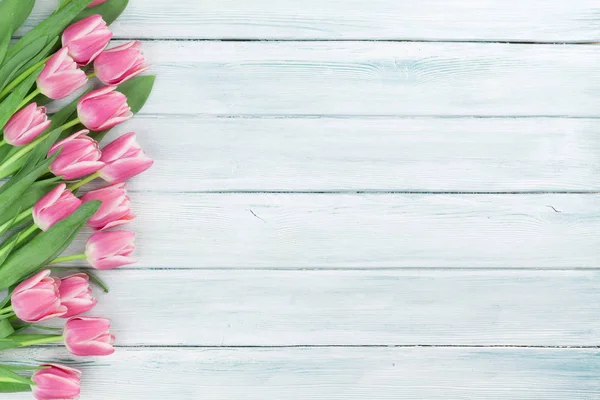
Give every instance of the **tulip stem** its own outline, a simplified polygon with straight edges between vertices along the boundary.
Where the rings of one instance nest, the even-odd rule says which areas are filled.
[[[24,347],[41,344],[52,343],[61,341],[65,340],[63,335],[45,335],[46,337],[35,339],[19,342],[19,347]]]
[[[70,186],[69,189],[73,192],[82,186],[92,181],[100,176],[100,172],[96,172],[79,181]]]
[[[50,58],[50,56],[46,58],[35,64],[26,70],[14,80],[0,92],[0,99],[2,99],[7,95],[17,86],[22,82],[40,67],[46,63]]]
[[[97,73],[93,72],[87,75],[87,77],[88,79],[92,79],[96,77],[96,74]]]
[[[40,89],[38,88],[36,88],[33,92],[24,99],[19,105],[17,109],[19,110],[20,109],[26,105],[32,100],[39,94],[41,93]]]
[[[75,118],[75,119],[45,134],[39,137],[35,140],[25,146],[23,146],[14,154],[4,162],[2,164],[0,167],[0,179],[5,178],[13,172],[11,163],[12,164],[17,161],[28,153],[40,143],[56,132],[61,132],[66,130],[80,123],[81,122],[79,118]]]
[[[87,258],[86,254],[77,254],[75,255],[59,257],[48,263],[48,265],[50,265],[67,262],[76,260],[80,260],[85,259]]]
[[[4,232],[9,228],[19,223],[32,214],[32,208],[29,209],[24,211],[17,216],[14,221],[9,221],[0,226],[0,232]],[[12,222],[12,226],[8,226],[8,225]]]
[[[0,310],[0,314],[2,314],[11,313],[13,310],[12,306],[9,306]]]
[[[15,313],[13,312],[9,312],[11,313],[4,314],[0,314],[0,320],[5,320],[3,319],[12,318],[10,317],[15,316]]]

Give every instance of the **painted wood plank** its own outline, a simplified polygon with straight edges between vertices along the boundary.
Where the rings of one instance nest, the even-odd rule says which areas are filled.
[[[596,306],[600,303],[600,271],[450,271],[446,270],[358,271],[272,271],[119,270],[99,273],[112,289],[109,294],[94,292],[100,302],[90,314],[110,317],[119,346],[162,345],[205,346],[393,345],[480,345],[595,346],[600,332]]]
[[[480,116],[600,116],[600,75],[596,73],[600,60],[600,54],[594,46],[563,45],[559,46],[542,46],[478,43],[331,42],[158,42],[145,42],[144,48],[159,77],[152,99],[142,112],[155,114],[262,115],[294,116],[323,115],[405,116],[411,115]]]
[[[165,0],[130,1],[128,9],[113,27],[115,34],[119,37],[154,38],[228,39],[347,39],[428,40],[506,40],[556,42],[575,41],[599,41],[600,29],[598,25],[598,3],[592,0],[579,0],[567,2],[559,0],[504,1],[500,0],[421,0],[416,2],[387,0],[366,1],[360,0],[307,0],[300,2],[292,0],[224,0],[217,2],[203,2],[195,0],[180,0],[176,2]],[[57,1],[41,0],[27,24],[28,28],[35,25],[55,7]]]
[[[543,194],[533,195],[440,195],[418,194],[230,194],[159,193],[147,192],[133,195],[133,208],[138,217],[131,226],[138,232],[140,267],[165,268],[403,268],[420,267],[477,268],[597,268],[600,225],[600,197],[596,195]],[[82,251],[85,236],[80,234],[71,251]]]
[[[600,362],[597,349],[449,348],[316,348],[200,349],[188,348],[152,349],[134,348],[120,350],[112,356],[84,366],[82,399],[191,399],[224,400],[236,399],[259,400],[369,399],[373,400],[410,399],[528,400],[588,400],[600,397],[600,382],[597,378]],[[20,356],[28,356],[39,360],[66,356],[64,351],[42,349],[16,352],[9,359],[20,361]],[[28,394],[11,396],[16,400],[29,399]]]
[[[130,190],[171,192],[188,191],[324,191],[349,190],[436,191],[527,191],[600,190],[598,166],[600,119],[543,119],[387,118],[380,119],[358,118],[280,119],[276,118],[234,119],[152,116],[147,115],[138,117],[116,129],[108,140],[128,131],[138,132],[140,142],[157,163],[141,179],[134,179],[129,186]]]

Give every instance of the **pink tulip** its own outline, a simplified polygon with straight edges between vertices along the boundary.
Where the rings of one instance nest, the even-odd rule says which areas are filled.
[[[6,142],[14,146],[23,146],[30,143],[49,127],[51,122],[47,117],[45,107],[37,107],[37,103],[31,103],[26,107],[14,114],[7,123],[4,128],[4,138]]]
[[[61,176],[66,180],[70,180],[80,178],[91,174],[101,169],[105,165],[100,160],[101,152],[96,141],[87,135],[89,130],[82,130],[54,144],[48,152],[48,157],[60,150],[60,152],[54,161],[50,164],[50,169],[54,175]]]
[[[80,391],[80,381],[81,373],[79,370],[56,364],[42,364],[41,367],[46,367],[35,372],[32,379],[35,384],[32,388],[33,396],[38,400],[75,400],[79,399]]]
[[[13,310],[18,318],[26,322],[37,322],[64,315],[67,311],[67,307],[61,304],[59,289],[61,283],[60,279],[56,278],[50,276],[51,270],[44,270],[19,284],[12,293],[11,298],[11,303]]]
[[[136,141],[135,133],[130,132],[123,135],[107,145],[103,148],[102,153],[101,161],[105,163],[105,167],[100,172],[100,176],[107,181],[111,183],[123,182],[145,171],[153,165],[153,160],[146,155]]]
[[[33,207],[33,220],[38,227],[44,231],[48,230],[56,223],[72,214],[82,203],[71,191],[66,189],[66,184],[62,183],[55,188],[39,200]]]
[[[95,230],[106,230],[126,223],[134,219],[135,216],[130,209],[130,199],[127,195],[124,183],[112,185],[99,189],[91,191],[83,195],[81,199],[84,203],[95,200],[100,200],[102,203],[99,209],[88,221],[88,225]]]
[[[85,252],[88,261],[95,269],[104,270],[111,269],[137,262],[138,261],[130,256],[135,249],[134,241],[135,237],[135,232],[120,230],[119,231],[101,232],[97,232],[91,235],[87,242]]]
[[[89,284],[89,276],[83,273],[79,273],[61,279],[61,284],[59,287],[60,298],[61,304],[67,308],[67,312],[60,318],[67,318],[87,312],[97,304],[97,300],[92,295],[92,290]]]
[[[88,8],[92,8],[98,5],[105,3],[108,0],[94,0],[88,7]]]
[[[106,24],[101,15],[96,14],[76,22],[65,29],[62,35],[62,42],[63,46],[68,48],[70,56],[81,66],[89,64],[105,49],[112,37],[112,32],[108,29]]]
[[[73,58],[68,54],[68,50],[65,46],[52,56],[47,62],[44,68],[37,79],[37,86],[41,93],[52,99],[61,99],[70,95],[82,87],[87,83],[88,79],[84,71],[79,69]]]
[[[83,124],[89,129],[93,131],[100,131],[108,129],[131,118],[133,114],[127,103],[127,99],[125,95],[115,90],[117,88],[113,86],[108,86],[94,91],[82,97],[77,106],[78,116]]]
[[[72,317],[65,323],[64,336],[67,349],[73,354],[79,356],[101,356],[113,354],[114,350],[113,345],[115,338],[110,332],[110,321],[104,318],[90,317]]]
[[[132,41],[114,48],[106,50],[97,57],[94,63],[94,70],[99,80],[108,85],[118,85],[135,76],[136,76],[150,68],[145,62],[145,59],[141,50],[141,41]]]

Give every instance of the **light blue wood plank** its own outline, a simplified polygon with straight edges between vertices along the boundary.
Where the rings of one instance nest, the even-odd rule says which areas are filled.
[[[215,2],[206,2],[194,0],[146,0],[131,2],[126,12],[113,27],[118,37],[225,39],[381,39],[404,40],[505,40],[559,42],[564,41],[597,41],[600,37],[597,2],[592,0],[577,0],[573,1],[547,0],[508,1],[504,0],[430,0],[408,1],[386,0],[305,0],[300,2],[292,0],[223,0]],[[51,11],[57,1],[40,0],[27,27],[33,26]]]
[[[138,117],[114,130],[107,141],[125,132],[136,131],[140,142],[148,154],[156,160],[154,167],[142,176],[128,183],[131,191],[187,192],[194,191],[313,191],[359,190],[427,191],[529,191],[600,190],[598,158],[600,151],[600,119],[508,118],[475,119],[455,118],[341,118],[279,118],[233,119],[155,116]]]
[[[590,195],[545,194],[533,195],[456,195],[400,194],[226,194],[162,193],[134,193],[132,206],[138,217],[129,227],[138,232],[140,267],[193,269],[200,268],[400,268],[427,267],[448,268],[536,268],[546,269],[597,268],[600,225],[600,196]],[[79,235],[70,251],[81,253],[86,235]]]
[[[116,270],[99,273],[112,289],[109,294],[94,292],[99,302],[91,314],[109,317],[119,346],[168,345],[201,346],[393,345],[482,345],[595,346],[600,332],[600,321],[596,318],[600,295],[600,271],[434,271],[428,270],[390,271],[256,271],[146,270]]]
[[[600,382],[597,378],[600,362],[597,349],[434,348],[326,348],[198,349],[190,348],[168,349],[135,349],[120,349],[113,357],[98,359],[97,363],[84,366],[82,399],[90,400],[121,399],[136,399],[277,400],[282,398],[292,400],[395,400],[399,399],[530,400],[588,400],[600,397]],[[24,356],[39,360],[66,356],[64,351],[44,349],[18,352],[6,358],[18,360]],[[16,400],[30,399],[27,394],[11,396]]]
[[[150,103],[144,108],[143,113],[162,114],[251,115],[304,116],[310,115],[373,116],[441,115],[450,116],[600,116],[600,75],[596,73],[600,55],[595,46],[557,45],[542,46],[480,43],[316,42],[145,42],[144,50],[159,77]]]

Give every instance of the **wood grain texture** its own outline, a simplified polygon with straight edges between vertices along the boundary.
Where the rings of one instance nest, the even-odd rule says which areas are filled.
[[[166,268],[396,268],[427,267],[462,268],[597,268],[600,221],[598,217],[600,197],[591,195],[546,194],[530,195],[449,195],[403,194],[181,194],[144,192],[134,194],[132,206],[138,217],[130,226],[138,233],[139,267]],[[70,252],[80,252],[83,248],[85,235],[79,235]]]
[[[91,314],[109,317],[119,346],[158,346],[163,345],[202,346],[401,345],[482,345],[595,346],[600,332],[600,321],[596,318],[600,295],[600,272],[596,271],[355,271],[270,271],[119,270],[100,273],[112,290],[108,295],[94,291],[99,303]]]
[[[414,191],[579,191],[600,190],[598,162],[600,119],[578,119],[532,118],[518,119],[496,118],[487,119],[445,118],[315,118],[311,119],[283,118],[233,119],[154,116],[147,115],[138,117],[116,129],[107,140],[129,131],[136,131],[142,146],[156,161],[154,167],[141,177],[130,182],[129,189],[133,191],[187,192],[194,191],[338,191],[351,190]]]
[[[255,115],[302,116],[312,115],[373,116],[439,115],[452,116],[600,116],[600,75],[596,73],[600,60],[600,53],[595,46],[542,46],[477,43],[330,42],[145,42],[144,49],[158,77],[155,90],[143,113],[162,114]]]
[[[178,349],[135,349],[120,349],[112,356],[81,367],[84,373],[82,398],[88,400],[123,399],[139,399],[274,400],[283,399],[297,400],[332,399],[339,400],[446,399],[485,400],[566,400],[591,400],[600,396],[600,382],[597,378],[600,362],[597,349],[433,348],[338,348]],[[53,349],[13,352],[8,359],[20,361],[22,355],[42,360],[65,357],[65,352]],[[30,399],[29,394],[10,396],[16,400]]]
[[[600,36],[598,3],[592,0],[578,0],[574,1],[548,0],[510,1],[496,0],[434,0],[406,1],[384,0],[369,1],[359,0],[307,0],[300,2],[292,0],[224,0],[216,2],[205,2],[194,0],[181,0],[174,2],[166,0],[131,1],[124,15],[112,26],[117,37],[209,39],[354,39],[417,40],[501,40],[549,42],[598,41]],[[57,1],[38,1],[38,5],[26,26],[29,29],[50,13]]]

